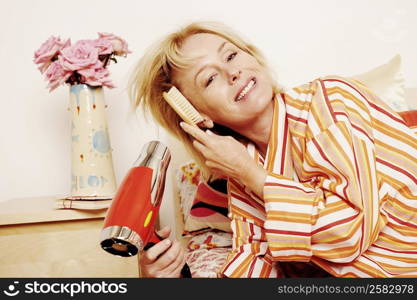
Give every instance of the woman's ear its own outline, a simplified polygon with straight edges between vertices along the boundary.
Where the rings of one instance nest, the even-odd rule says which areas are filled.
[[[213,128],[214,124],[214,122],[207,116],[203,114],[201,114],[204,120],[198,124],[200,127],[207,128]]]

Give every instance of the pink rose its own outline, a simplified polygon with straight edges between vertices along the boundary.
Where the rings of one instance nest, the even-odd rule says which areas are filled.
[[[112,43],[113,49],[114,54],[120,56],[125,56],[129,53],[131,53],[132,52],[128,49],[128,45],[126,41],[119,37],[113,34],[109,33],[98,33],[100,39],[106,39],[110,41]]]
[[[45,71],[63,48],[70,46],[70,38],[65,41],[61,41],[60,37],[51,36],[48,40],[44,42],[41,46],[34,54],[34,60],[35,64],[39,64],[40,66],[38,68],[43,74]]]
[[[107,39],[104,39],[100,38],[95,40],[94,41],[95,46],[98,50],[99,55],[108,55],[112,53],[113,51],[113,47],[111,42]]]
[[[60,62],[58,61],[53,61],[47,69],[45,73],[45,77],[48,82],[49,82],[48,87],[50,92],[56,88],[60,85],[65,83],[67,79],[71,76],[72,72],[70,71],[64,70]]]
[[[58,37],[51,36],[34,54],[34,61],[38,66],[39,70],[43,73],[48,84],[48,88],[52,91],[62,84],[88,84],[92,86],[105,86],[111,88],[115,87],[110,80],[109,71],[105,68],[110,60],[115,60],[114,55],[126,56],[130,52],[126,41],[112,34],[106,33],[99,33],[99,38],[95,40],[81,40],[72,45],[69,39],[63,41]]]
[[[90,40],[80,40],[75,44],[62,50],[60,58],[62,65],[65,70],[74,71],[85,69],[95,65],[99,61],[98,56],[98,50],[95,46],[94,41]]]
[[[109,71],[103,67],[104,66],[100,63],[99,63],[94,66],[90,68],[86,69],[80,70],[78,72],[82,77],[81,76],[81,81],[92,86],[105,86],[109,88],[113,88],[115,87],[112,83],[109,78]]]

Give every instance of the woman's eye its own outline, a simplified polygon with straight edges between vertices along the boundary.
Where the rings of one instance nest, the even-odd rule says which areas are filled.
[[[232,60],[237,54],[237,52],[234,52],[230,54],[227,58],[227,60],[228,62]]]
[[[211,84],[214,79],[215,76],[213,75],[209,77],[206,83],[206,87],[207,87]]]

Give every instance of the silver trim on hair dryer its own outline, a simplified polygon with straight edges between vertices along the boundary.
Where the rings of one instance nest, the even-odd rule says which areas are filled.
[[[161,201],[164,192],[166,173],[171,159],[171,155],[169,150],[167,146],[158,141],[151,141],[143,147],[141,153],[135,162],[133,166],[136,167],[142,166],[152,168],[153,170],[151,188],[151,202],[154,207],[158,206]]]

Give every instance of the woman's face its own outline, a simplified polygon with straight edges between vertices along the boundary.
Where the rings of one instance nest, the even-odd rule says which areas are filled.
[[[173,73],[173,82],[182,91],[184,95],[195,107],[201,113],[217,123],[231,128],[235,130],[246,127],[260,117],[265,110],[269,109],[273,95],[272,80],[265,68],[261,66],[255,58],[221,37],[211,34],[202,33],[192,35],[186,39],[181,48],[181,52],[184,56],[196,59],[194,64],[186,69],[175,69]]]

